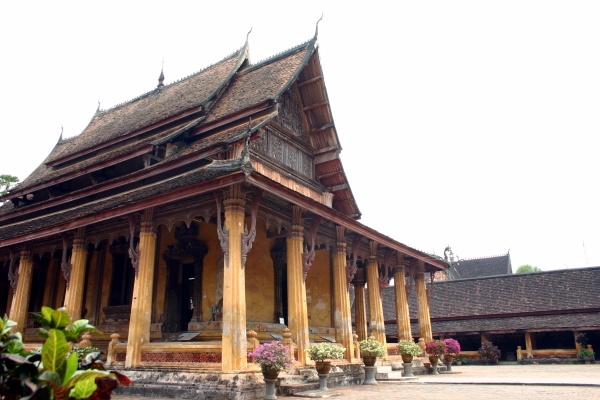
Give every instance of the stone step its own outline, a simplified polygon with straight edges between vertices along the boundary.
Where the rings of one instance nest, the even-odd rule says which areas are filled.
[[[402,373],[399,371],[393,371],[395,372],[390,372],[382,373],[378,372],[376,375],[375,379],[377,380],[382,379],[398,379],[403,378]]]
[[[388,366],[383,365],[381,366],[377,366],[377,373],[391,373],[393,370],[391,365],[386,365]]]

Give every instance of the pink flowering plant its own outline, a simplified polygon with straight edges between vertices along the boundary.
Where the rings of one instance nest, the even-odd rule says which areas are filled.
[[[445,342],[440,340],[431,340],[433,341],[426,342],[425,345],[425,349],[426,353],[430,356],[443,357],[446,352],[447,346]]]
[[[455,356],[459,354],[461,350],[460,345],[458,341],[454,339],[449,338],[444,340],[444,342],[446,345],[446,354],[448,355]]]
[[[284,345],[279,341],[274,341],[257,346],[255,350],[248,354],[253,358],[254,362],[260,365],[261,369],[272,372],[278,372],[290,369],[296,361],[292,355],[290,348]]]

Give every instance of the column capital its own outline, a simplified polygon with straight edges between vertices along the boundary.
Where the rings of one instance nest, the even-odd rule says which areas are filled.
[[[73,243],[73,251],[77,250],[79,251],[84,250],[85,246],[85,226],[83,227],[79,227],[75,233]]]
[[[336,225],[336,236],[337,238],[335,255],[340,254],[346,254],[346,249],[347,247],[345,234],[346,228],[342,226],[338,225]]]
[[[369,247],[370,253],[369,260],[369,264],[377,264],[377,256],[378,246],[379,246],[378,242],[371,240],[369,240]]]
[[[31,243],[28,242],[23,244],[20,254],[20,263],[27,262],[31,262],[32,260]]]
[[[153,218],[154,212],[154,206],[149,208],[145,209],[142,215],[141,220],[141,226],[140,235],[148,235],[157,236],[154,228],[154,222]]]

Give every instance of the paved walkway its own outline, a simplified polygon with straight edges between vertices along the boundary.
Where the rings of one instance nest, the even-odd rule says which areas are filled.
[[[572,399],[583,400],[600,400],[600,364],[593,365],[507,365],[485,366],[453,366],[453,372],[436,375],[420,375],[418,383],[383,382],[376,386],[351,386],[332,388],[325,396],[330,395],[334,398],[347,400],[394,399],[433,397],[442,400],[463,400],[471,398],[480,398],[488,400],[504,399],[517,400],[525,399],[566,400]],[[112,400],[142,400],[145,398],[130,396],[112,396]],[[302,397],[279,396],[280,399],[299,399]],[[167,400],[154,398],[151,400]]]

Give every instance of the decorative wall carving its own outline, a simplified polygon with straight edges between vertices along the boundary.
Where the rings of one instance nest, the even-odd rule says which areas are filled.
[[[285,166],[310,179],[314,179],[314,159],[310,152],[293,140],[285,137],[287,136],[269,126],[264,132],[261,138],[254,140],[250,143],[250,148],[256,152],[276,163]]]
[[[318,227],[323,217],[319,216],[314,216],[311,221],[310,232],[310,250],[305,242],[304,250],[302,254],[303,272],[303,278],[305,282],[306,280],[307,274],[314,260],[316,254],[315,249],[316,236]]]
[[[244,268],[246,263],[247,255],[252,248],[252,246],[256,237],[256,223],[259,204],[263,194],[263,189],[255,189],[251,204],[251,227],[249,231],[247,226],[245,226],[245,230],[242,236],[241,248],[242,260],[242,268]]]
[[[304,130],[302,120],[302,110],[300,102],[294,90],[290,88],[278,98],[279,105],[278,108],[278,114],[275,118],[276,122],[289,130],[294,136],[302,138],[304,141],[308,142],[308,138]]]
[[[68,290],[69,284],[72,265],[70,261],[71,260],[67,260],[68,246],[69,235],[65,232],[61,232],[62,242],[62,252],[61,269],[66,282],[66,286]]]
[[[214,195],[216,201],[217,215],[217,233],[221,248],[224,254],[225,267],[229,267],[229,232],[222,223],[221,212],[222,214],[222,201],[220,192],[216,191],[215,190]]]

